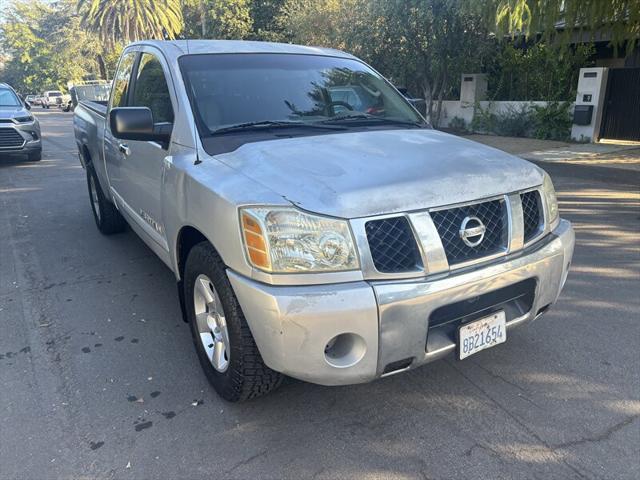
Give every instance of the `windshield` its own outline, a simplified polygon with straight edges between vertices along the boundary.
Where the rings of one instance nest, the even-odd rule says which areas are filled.
[[[386,80],[362,63],[355,60],[322,56],[289,54],[208,54],[182,56],[179,61],[201,135],[210,135],[223,128],[260,122],[293,122],[307,124],[339,122],[343,125],[352,119],[360,125],[364,122],[378,123],[382,121],[417,124],[424,122],[406,100],[391,87]]]
[[[60,92],[49,92],[48,91],[47,96],[52,97],[57,97],[62,96],[62,93]]]
[[[0,88],[0,106],[21,106],[21,102],[12,90],[4,88]]]

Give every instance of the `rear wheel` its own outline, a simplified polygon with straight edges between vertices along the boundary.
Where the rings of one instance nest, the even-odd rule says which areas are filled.
[[[226,274],[226,267],[212,246],[207,242],[201,242],[190,251],[186,262],[184,276],[184,291],[188,318],[195,347],[201,364],[208,379],[218,394],[227,401],[234,402],[246,400],[264,395],[278,387],[282,381],[283,375],[270,369],[263,361]]]
[[[106,235],[110,235],[124,231],[126,227],[126,222],[120,213],[112,203],[104,196],[94,169],[91,165],[87,165],[86,171],[89,194],[92,210],[96,224],[100,232]]]

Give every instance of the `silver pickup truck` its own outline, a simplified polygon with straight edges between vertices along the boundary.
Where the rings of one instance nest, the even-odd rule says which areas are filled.
[[[99,230],[105,234],[121,232],[127,223],[175,274],[182,311],[191,328],[196,350],[205,372],[219,395],[232,402],[262,395],[278,386],[285,375],[326,386],[366,382],[413,368],[451,354],[459,360],[504,342],[510,329],[541,316],[556,300],[565,282],[573,254],[574,234],[570,223],[560,219],[554,188],[548,175],[534,165],[494,149],[432,129],[399,92],[375,70],[353,56],[336,50],[270,43],[225,41],[144,41],[127,46],[120,59],[108,102],[81,102],[74,115],[76,141],[87,177],[91,207]]]

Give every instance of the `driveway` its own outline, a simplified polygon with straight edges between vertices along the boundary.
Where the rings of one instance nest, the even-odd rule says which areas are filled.
[[[0,160],[0,476],[4,479],[93,478],[224,478],[445,479],[449,478],[640,479],[640,233],[640,198],[637,184],[620,175],[591,177],[587,166],[564,165],[550,169],[559,192],[562,214],[574,222],[578,239],[573,268],[560,301],[541,320],[510,333],[506,343],[462,362],[450,359],[366,385],[327,388],[291,380],[271,396],[235,406],[218,399],[201,372],[187,327],[181,320],[173,275],[131,231],[110,238],[99,235],[91,216],[84,173],[77,159],[70,114],[37,111],[44,130],[44,159],[39,164]]]

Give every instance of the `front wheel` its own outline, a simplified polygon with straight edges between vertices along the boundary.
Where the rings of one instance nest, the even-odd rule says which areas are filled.
[[[277,388],[284,376],[265,365],[226,274],[226,267],[212,246],[207,242],[202,242],[191,249],[186,262],[184,276],[184,295],[193,340],[200,363],[208,379],[218,394],[227,401],[234,402],[246,400],[264,395]]]

